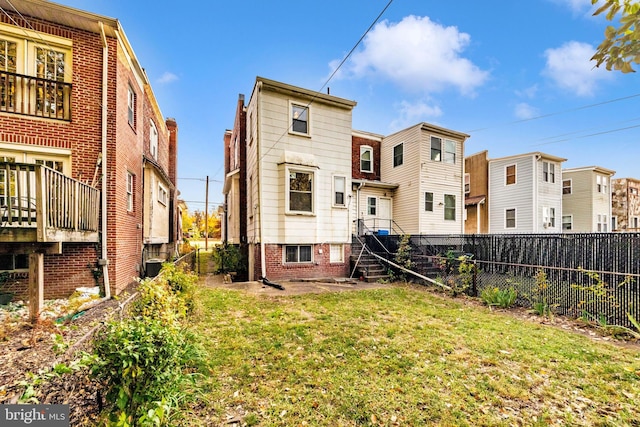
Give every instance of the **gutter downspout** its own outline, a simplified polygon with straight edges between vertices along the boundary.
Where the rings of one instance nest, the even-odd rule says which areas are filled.
[[[102,218],[101,229],[102,237],[100,266],[102,264],[105,299],[111,298],[109,275],[108,267],[109,263],[107,255],[107,188],[107,131],[108,111],[107,107],[108,97],[108,64],[109,54],[107,41],[103,23],[99,22],[101,36],[103,45],[102,90],[102,157],[101,210]]]
[[[264,223],[262,215],[263,198],[263,193],[262,188],[263,184],[261,162],[261,155],[260,151],[261,145],[260,128],[261,122],[259,112],[256,117],[257,122],[256,127],[256,164],[258,179],[258,184],[259,226],[261,269],[261,276],[266,279],[266,267],[265,244],[263,234],[263,223]],[[258,110],[260,113],[262,108],[261,101],[262,101],[261,96],[262,82],[258,82],[258,86],[257,90],[258,94]]]
[[[356,226],[356,235],[360,235],[360,204],[360,190],[365,186],[365,182],[361,182],[356,189],[356,219],[357,217]]]

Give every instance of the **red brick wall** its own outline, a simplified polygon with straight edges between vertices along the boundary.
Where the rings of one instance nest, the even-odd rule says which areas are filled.
[[[330,263],[330,244],[319,244],[313,245],[313,263],[307,264],[303,263],[299,264],[287,264],[283,263],[283,255],[284,245],[265,244],[266,262],[266,277],[270,280],[293,280],[304,278],[324,278],[347,277],[350,275],[350,265],[349,261],[350,253],[350,245],[344,245],[344,263]],[[318,253],[321,248],[323,253]]]
[[[380,180],[380,159],[381,141],[356,136],[352,136],[352,179]],[[371,173],[361,172],[360,167],[360,148],[363,144],[373,148],[373,172]]]

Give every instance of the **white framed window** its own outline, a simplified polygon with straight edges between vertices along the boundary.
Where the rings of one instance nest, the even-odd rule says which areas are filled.
[[[431,192],[425,192],[424,207],[425,211],[429,212],[433,212],[434,208],[434,203],[433,205],[434,199],[434,194]]]
[[[344,248],[342,244],[330,244],[330,263],[343,263],[344,261]]]
[[[511,185],[516,184],[516,166],[514,163],[513,165],[509,165],[505,167],[505,185]]]
[[[596,175],[596,191],[599,193],[606,194],[607,192],[608,184],[608,180],[606,176],[598,175]]]
[[[565,231],[569,231],[573,230],[573,215],[563,215],[562,218],[562,230]]]
[[[464,176],[464,193],[465,195],[469,195],[470,193],[470,175],[469,173],[465,173]]]
[[[456,196],[452,195],[444,194],[444,220],[456,220]]]
[[[546,228],[551,228],[555,227],[555,208],[553,207],[544,207],[542,208],[543,212],[543,227]]]
[[[135,129],[136,125],[136,94],[131,85],[128,86],[127,103],[127,119],[130,126]]]
[[[312,263],[312,245],[285,245],[285,263]]]
[[[360,146],[360,171],[362,172],[373,173],[373,148],[369,146],[364,146]]]
[[[400,143],[393,147],[393,167],[395,167],[399,166],[403,164],[403,143]]]
[[[616,216],[612,216],[611,219],[611,229],[612,231],[616,231],[618,227],[617,226],[617,218]]]
[[[25,254],[7,254],[5,255],[0,255],[0,271],[5,272],[14,272],[19,271],[21,272],[28,271],[29,267],[29,256]]]
[[[631,187],[630,189],[629,187],[629,193],[632,195],[638,195],[638,189],[636,188]]]
[[[150,147],[149,147],[151,155],[154,160],[157,160],[158,156],[158,131],[156,126],[153,120],[150,120],[150,142],[149,140]]]
[[[127,211],[133,212],[134,208],[134,176],[131,172],[127,172],[126,177],[126,188],[127,200],[126,198],[127,204]]]
[[[638,216],[632,216],[633,217],[630,217],[629,225],[630,223],[630,228],[634,229],[638,229],[640,224],[640,220]]]
[[[456,144],[454,141],[450,140],[445,140],[444,143],[444,152],[443,161],[444,163],[455,164],[456,160]]]
[[[563,195],[568,194],[566,195],[572,194],[572,180],[570,179],[564,179],[562,182],[562,193]]]
[[[597,229],[596,227],[597,232],[608,232],[608,226],[607,215],[599,214],[597,216]]]
[[[167,206],[168,196],[168,192],[167,190],[162,184],[158,184],[158,202],[163,205]]]
[[[308,136],[310,134],[309,117],[309,108],[310,107],[292,102],[290,104],[291,119],[290,124],[290,133]]]
[[[551,183],[555,183],[555,164],[550,162],[543,162],[543,181],[546,182]]]
[[[375,197],[368,197],[367,200],[367,211],[368,215],[376,216],[377,212],[377,198]]]
[[[515,207],[510,209],[506,209],[505,212],[505,228],[513,229],[517,227],[516,218],[516,211]]]
[[[431,160],[434,161],[441,161],[442,157],[442,139],[437,137],[432,136],[431,139]]]
[[[293,169],[287,169],[287,200],[288,202],[287,211],[297,213],[314,213],[314,173],[310,171],[297,170]]]
[[[346,207],[346,177],[342,176],[334,176],[334,182],[333,184],[334,188],[334,192],[333,205],[337,207]]]

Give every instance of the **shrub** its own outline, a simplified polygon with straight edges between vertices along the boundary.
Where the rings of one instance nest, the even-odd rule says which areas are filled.
[[[107,323],[94,339],[94,349],[97,359],[91,368],[92,375],[100,381],[105,388],[107,401],[115,403],[117,410],[111,412],[111,421],[121,425],[161,425],[168,414],[168,397],[178,392],[177,386],[194,348],[190,341],[190,336],[176,326],[165,327],[159,320],[146,317],[139,317],[132,319]]]
[[[216,268],[216,273],[226,273],[231,272],[244,273],[246,270],[246,260],[238,246],[234,245],[222,244],[224,245],[216,245],[213,249],[212,255]]]
[[[512,306],[515,302],[517,295],[516,290],[512,288],[504,289],[495,288],[495,287],[493,288],[487,288],[483,290],[481,294],[481,298],[487,305],[492,306],[496,306],[502,308],[508,308]]]
[[[195,303],[195,293],[198,276],[194,273],[187,270],[186,266],[177,266],[172,263],[164,263],[162,267],[162,277],[167,283],[170,289],[182,299],[186,308],[189,313],[193,311]]]

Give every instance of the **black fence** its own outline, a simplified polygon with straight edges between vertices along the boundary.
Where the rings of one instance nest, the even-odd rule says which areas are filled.
[[[466,254],[476,264],[477,270],[473,285],[479,294],[486,288],[515,289],[518,294],[517,305],[539,309],[544,307],[551,312],[594,320],[602,324],[632,326],[628,315],[640,320],[640,233],[605,233],[577,234],[468,235],[415,235],[410,237],[411,257],[418,271],[423,274],[435,276],[446,282],[452,280],[452,272],[442,268],[444,261]],[[364,239],[371,250],[389,259],[397,251],[401,235],[367,235]]]

